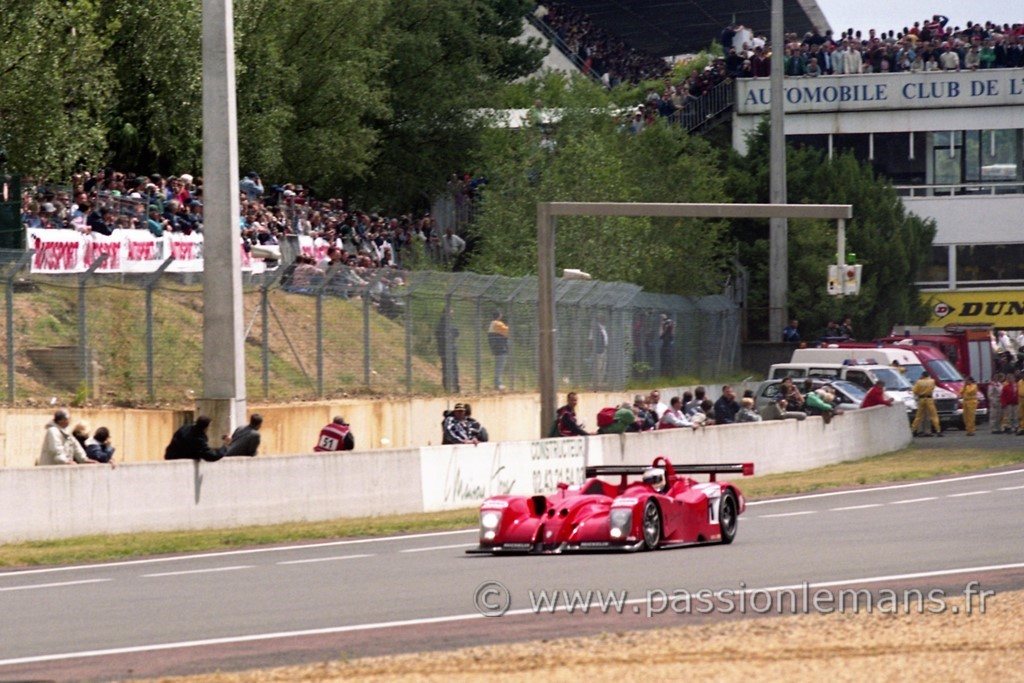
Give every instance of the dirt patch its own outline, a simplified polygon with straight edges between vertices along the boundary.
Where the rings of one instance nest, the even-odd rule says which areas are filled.
[[[883,673],[902,680],[1024,680],[1024,591],[1002,593],[988,599],[986,613],[967,615],[964,600],[949,599],[945,613],[917,615],[841,614],[749,619],[698,626],[607,634],[589,638],[570,638],[439,652],[322,663],[314,665],[176,679],[210,683],[288,681],[430,681],[500,679],[515,681],[635,680],[641,677],[653,680],[711,678],[717,681],[800,680],[860,681],[877,679]]]

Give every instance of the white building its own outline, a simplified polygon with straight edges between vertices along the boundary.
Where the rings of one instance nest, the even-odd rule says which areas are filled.
[[[910,72],[785,79],[787,142],[820,148],[830,154],[851,150],[893,181],[908,210],[935,220],[937,227],[931,261],[920,283],[933,310],[932,324],[983,322],[1016,329],[1024,326],[1024,93],[1024,68],[953,72]],[[746,138],[770,107],[769,79],[742,79],[737,82],[733,137],[734,148],[745,153]]]

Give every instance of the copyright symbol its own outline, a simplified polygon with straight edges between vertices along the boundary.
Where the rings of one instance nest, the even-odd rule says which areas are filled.
[[[499,617],[503,615],[509,610],[511,603],[511,597],[508,588],[500,582],[494,581],[486,581],[478,586],[474,594],[474,604],[479,613],[487,617]]]

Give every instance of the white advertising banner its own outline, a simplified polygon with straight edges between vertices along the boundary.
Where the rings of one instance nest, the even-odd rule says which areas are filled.
[[[141,273],[154,272],[169,255],[175,259],[168,268],[168,272],[203,272],[203,238],[201,234],[166,233],[160,238],[145,230],[117,230],[110,236],[94,234],[86,235],[72,230],[56,229],[27,229],[27,247],[36,250],[31,263],[31,272],[59,274],[83,272],[104,253],[108,257],[97,273]],[[239,243],[243,271],[263,272],[266,267],[263,259],[253,258]]]
[[[813,78],[785,78],[784,85],[786,113],[815,113],[878,110],[926,109],[1024,105],[1024,72],[1019,69],[993,69],[989,70],[955,72],[947,71],[913,72],[828,76]],[[768,112],[771,104],[769,78],[736,80],[736,110],[739,115],[754,115]]]
[[[421,449],[421,475],[423,490],[424,512],[474,507],[480,504],[488,496],[501,494],[528,495],[556,492],[558,482],[579,483],[583,480],[588,441],[584,438],[563,438],[523,442],[486,443],[475,446],[451,446],[429,447]]]

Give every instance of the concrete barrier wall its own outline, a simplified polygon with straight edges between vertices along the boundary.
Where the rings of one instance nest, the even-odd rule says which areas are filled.
[[[352,426],[358,450],[428,446],[441,443],[442,413],[460,399],[472,403],[474,417],[486,426],[492,441],[506,441],[537,437],[540,433],[539,417],[540,401],[538,394],[497,394],[479,397],[457,398],[351,399],[341,401],[274,405],[250,404],[250,411],[264,414],[260,455],[288,455],[311,452],[321,428],[337,415],[343,415]],[[118,463],[162,461],[165,448],[175,429],[192,416],[191,411],[172,410],[78,409],[71,408],[72,423],[85,420],[93,430],[102,425],[110,429]],[[52,419],[53,408],[43,409],[0,409],[0,467],[32,467],[39,456],[45,424]],[[596,414],[601,408],[632,399],[632,392],[580,394],[579,416],[590,431],[596,430]],[[664,403],[673,395],[681,395],[682,388],[661,389]],[[219,435],[211,435],[211,442],[217,443]]]
[[[318,454],[285,458],[229,459],[213,463],[182,461],[123,465],[113,470],[107,467],[65,467],[58,466],[0,470],[0,542],[7,542],[127,532],[201,529],[417,512],[423,509],[418,449],[406,449],[370,453]]]
[[[754,462],[758,473],[801,470],[905,448],[912,438],[903,410],[882,407],[846,413],[826,425],[820,419],[717,426],[695,431],[683,429],[633,434],[360,452],[232,459],[211,463],[173,462],[126,464],[114,469],[105,466],[12,468],[0,470],[0,543],[107,533],[214,528],[475,507],[483,497],[499,493],[530,494],[552,492],[559,481],[579,481],[584,464],[647,464],[660,454],[675,462]]]
[[[755,474],[798,471],[898,450],[907,446],[912,438],[905,412],[901,407],[882,407],[851,411],[836,417],[827,425],[820,417],[811,417],[802,421],[788,420],[715,426],[699,430],[677,429],[629,435],[612,435],[597,437],[603,441],[600,461],[591,459],[590,464],[649,464],[655,456],[664,455],[674,462],[693,463],[755,462]]]

